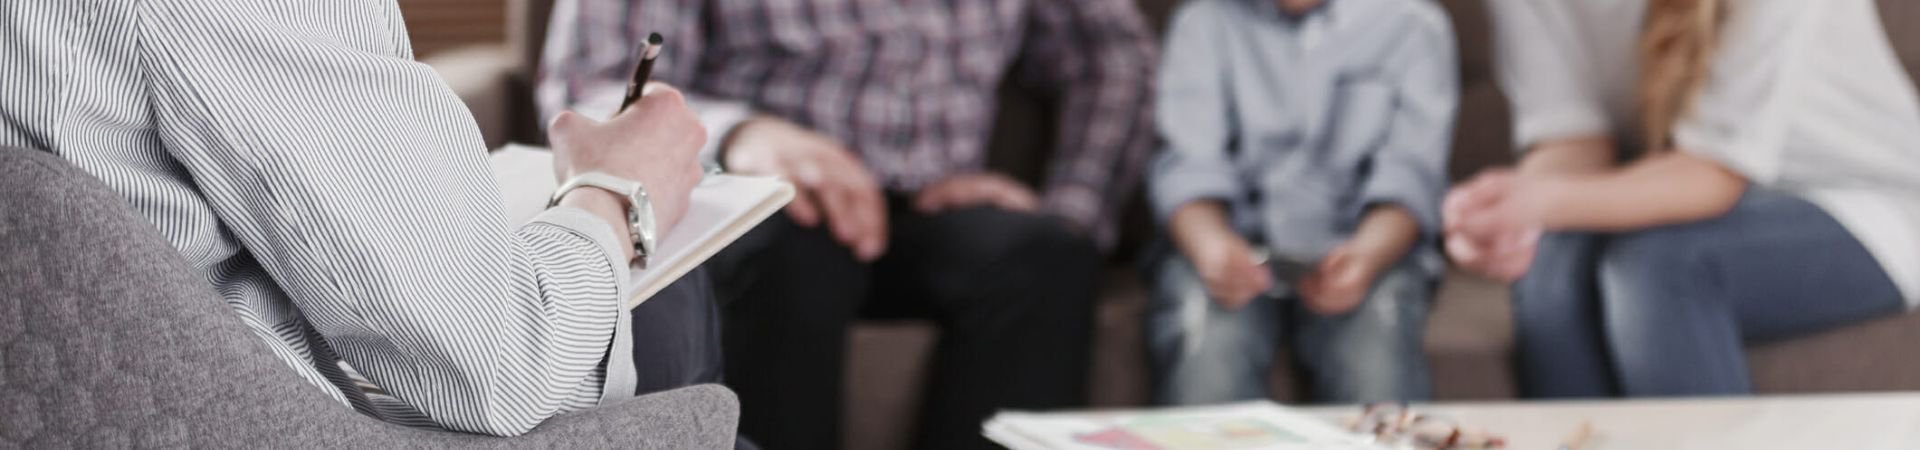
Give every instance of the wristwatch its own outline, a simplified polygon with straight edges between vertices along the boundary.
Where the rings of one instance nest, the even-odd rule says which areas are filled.
[[[655,217],[646,191],[640,182],[624,179],[601,172],[589,172],[572,177],[565,181],[555,192],[547,207],[557,206],[563,197],[573,190],[583,187],[590,187],[609,191],[625,199],[627,204],[628,230],[633,243],[637,266],[645,270],[650,255],[654,254],[656,246],[656,230]]]

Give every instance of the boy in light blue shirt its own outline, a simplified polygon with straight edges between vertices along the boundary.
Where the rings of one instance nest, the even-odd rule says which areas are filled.
[[[1174,15],[1158,83],[1156,122],[1167,148],[1158,155],[1149,176],[1149,196],[1176,252],[1164,252],[1149,265],[1154,297],[1147,324],[1157,401],[1166,404],[1214,403],[1268,397],[1267,380],[1279,342],[1290,342],[1318,402],[1418,400],[1431,396],[1421,340],[1428,304],[1444,265],[1436,249],[1441,199],[1459,89],[1455,37],[1443,10],[1431,0],[1189,0]]]

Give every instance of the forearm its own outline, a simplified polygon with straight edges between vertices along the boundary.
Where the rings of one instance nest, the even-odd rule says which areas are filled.
[[[1557,176],[1544,179],[1539,185],[1542,197],[1541,224],[1549,230],[1624,231],[1697,221],[1720,216],[1732,208],[1746,189],[1747,179],[1716,162],[1680,153],[1671,153],[1646,158],[1614,172]]]
[[[1105,249],[1117,238],[1116,217],[1123,201],[1136,186],[1153,142],[1151,117],[1153,68],[1157,59],[1155,40],[1131,2],[1121,0],[1033,1],[1018,58],[1026,62],[1010,81],[1059,96],[1058,125],[1051,167],[1073,170],[1054,170],[1043,184],[1043,208],[1092,233],[1092,238]]]
[[[1138,186],[1153,144],[1149,83],[1145,77],[1102,78],[1091,85],[1065,89],[1059,119],[1061,126],[1050,167],[1101,168],[1097,171],[1065,170],[1054,171],[1044,185],[1043,200],[1047,209],[1090,231],[1111,232],[1120,204]]]
[[[1603,172],[1615,167],[1616,155],[1615,144],[1611,138],[1596,136],[1575,137],[1544,142],[1534,145],[1521,160],[1519,167],[1521,173],[1532,175],[1563,174],[1591,174]]]
[[[442,80],[403,54],[373,52],[300,32],[306,24],[326,29],[354,29],[364,21],[336,21],[365,11],[326,7],[294,13],[271,8],[186,1],[155,1],[142,11],[137,32],[142,42],[171,42],[166,50],[141,53],[151,63],[141,73],[170,157],[187,170],[208,203],[277,287],[297,310],[309,337],[330,343],[334,354],[439,425],[452,430],[499,435],[516,435],[564,409],[569,400],[601,391],[592,376],[605,357],[622,312],[617,294],[627,272],[613,243],[619,235],[595,215],[568,208],[550,211],[516,230],[502,214],[497,182],[474,155],[484,150],[467,110],[446,95]],[[366,114],[353,105],[377,105],[380,114]],[[238,137],[219,130],[261,130]],[[261,109],[265,103],[300,106]],[[250,168],[272,167],[268,177]]]
[[[1380,204],[1369,208],[1366,214],[1357,228],[1351,241],[1376,257],[1380,264],[1391,264],[1405,256],[1420,240],[1420,226],[1416,216],[1407,208],[1394,204]]]
[[[1191,258],[1204,243],[1220,236],[1235,233],[1226,205],[1219,200],[1197,200],[1178,206],[1170,217],[1167,225],[1170,237],[1181,252]]]

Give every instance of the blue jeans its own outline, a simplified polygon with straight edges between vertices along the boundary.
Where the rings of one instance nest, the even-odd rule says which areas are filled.
[[[1817,206],[1790,194],[1751,188],[1730,212],[1716,219],[1619,234],[1552,234],[1543,238],[1531,270],[1514,288],[1518,363],[1523,393],[1535,397],[1570,397],[1716,395],[1743,394],[1753,390],[1744,356],[1744,344],[1794,336],[1899,313],[1905,309],[1901,293],[1867,250],[1846,229]]]
[[[1263,295],[1239,310],[1226,310],[1208,297],[1204,285],[1189,262],[1175,254],[1148,268],[1155,277],[1152,299],[1146,319],[1146,331],[1154,374],[1154,398],[1158,404],[1179,405],[1206,404],[1269,398],[1268,382],[1285,323],[1292,327],[1295,354],[1317,401],[1344,403],[1423,400],[1431,396],[1431,383],[1421,343],[1434,282],[1422,271],[1408,264],[1383,272],[1362,304],[1346,314],[1322,317],[1303,308],[1296,296]]]

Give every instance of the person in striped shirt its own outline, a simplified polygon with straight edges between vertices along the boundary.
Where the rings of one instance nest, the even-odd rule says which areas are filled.
[[[742,433],[776,449],[837,449],[847,324],[858,315],[931,317],[943,325],[917,448],[986,447],[978,426],[996,408],[1065,408],[1083,402],[1100,250],[1115,241],[1117,216],[1136,190],[1152,141],[1149,101],[1156,51],[1144,21],[1130,0],[561,0],[555,4],[538,93],[542,110],[612,111],[606,93],[621,90],[637,44],[654,31],[668,39],[655,75],[684,87],[711,134],[704,158],[734,172],[785,176],[802,191],[783,215],[717,257],[712,265],[726,307],[727,381],[742,396]],[[999,87],[1010,83],[1054,98],[1058,108],[1053,160],[1037,190],[985,166]]]
[[[678,357],[636,360],[635,355],[670,355],[657,346],[715,342],[718,325],[710,294],[696,281],[655,297],[631,316],[622,307],[631,250],[623,200],[605,191],[578,189],[528,224],[509,223],[473,116],[432,70],[414,61],[399,9],[393,0],[203,2],[190,0],[123,0],[106,2],[0,1],[0,146],[48,150],[105,182],[160,231],[243,322],[300,375],[335,399],[381,420],[502,436],[522,434],[548,418],[636,394],[716,378],[718,352],[676,348]],[[597,171],[644,183],[665,231],[676,223],[699,171],[695,158],[706,134],[674,89],[658,86],[628,112],[603,122],[568,114],[556,120],[557,159],[568,174]],[[369,395],[348,378],[345,363],[387,394]]]

